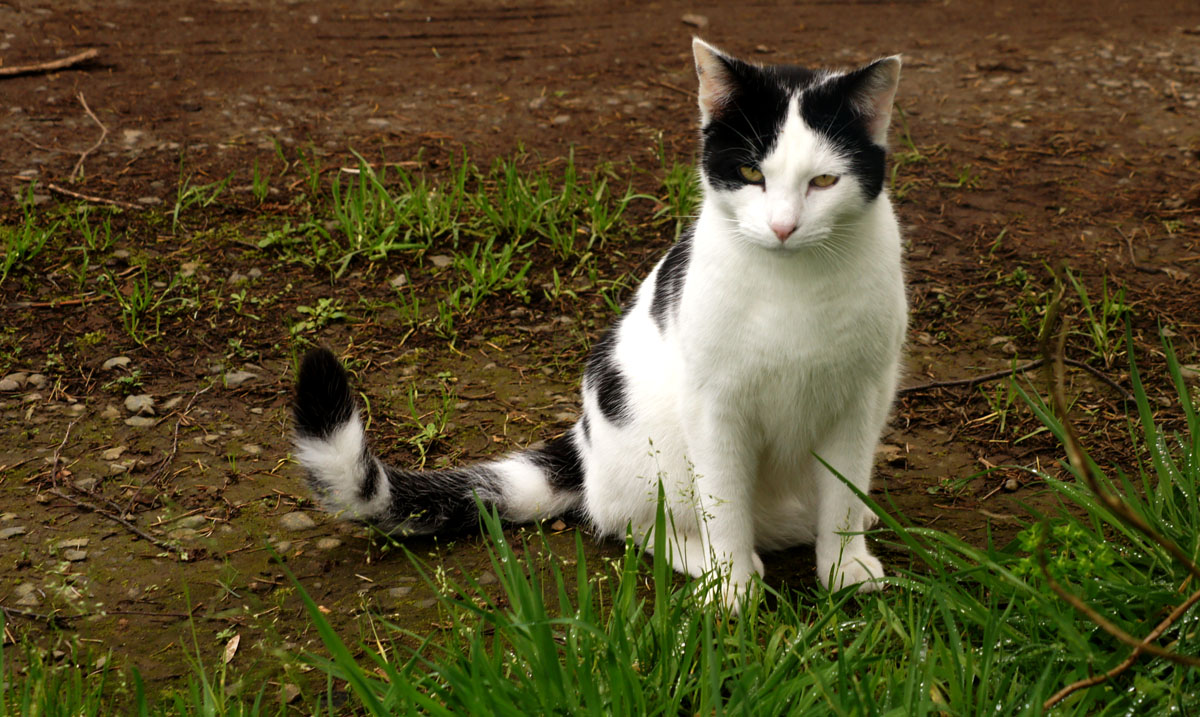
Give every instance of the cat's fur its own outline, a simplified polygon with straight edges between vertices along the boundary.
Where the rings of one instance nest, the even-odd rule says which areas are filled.
[[[654,524],[659,482],[664,488],[672,529],[667,543],[676,569],[696,575],[716,567],[724,571],[727,600],[733,598],[763,566],[757,552],[815,542],[818,577],[831,588],[855,583],[872,590],[884,570],[861,534],[869,516],[865,506],[822,463],[830,465],[865,493],[868,489],[876,445],[896,389],[907,315],[898,225],[883,187],[886,133],[901,62],[892,56],[845,74],[787,66],[759,67],[730,57],[697,39],[693,44],[699,81],[703,207],[691,231],[665,253],[616,324],[594,345],[583,380],[581,418],[572,429],[547,445],[476,466],[449,471],[413,472],[386,466],[369,451],[345,372],[330,351],[313,350],[302,363],[296,397],[296,456],[328,508],[401,535],[463,528],[477,521],[475,495],[509,521],[526,522],[574,511],[602,534],[647,539]]]

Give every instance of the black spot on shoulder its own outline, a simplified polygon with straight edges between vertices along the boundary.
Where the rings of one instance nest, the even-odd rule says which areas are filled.
[[[692,229],[690,228],[670,249],[658,270],[650,310],[650,314],[660,332],[665,332],[668,317],[675,312],[682,292],[691,253]]]
[[[536,464],[546,471],[550,485],[557,490],[577,491],[581,488],[583,480],[583,470],[580,454],[572,438],[572,434],[568,432],[549,442],[543,448],[532,453],[532,458]]]
[[[602,416],[615,425],[623,425],[627,419],[627,382],[615,358],[615,349],[619,322],[605,333],[593,347],[587,366],[585,378],[588,384],[596,393]]]

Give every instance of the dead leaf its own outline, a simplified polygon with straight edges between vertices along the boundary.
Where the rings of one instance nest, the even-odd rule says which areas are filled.
[[[236,633],[229,641],[226,645],[223,656],[223,663],[228,664],[232,661],[238,649],[240,642],[240,633]]]

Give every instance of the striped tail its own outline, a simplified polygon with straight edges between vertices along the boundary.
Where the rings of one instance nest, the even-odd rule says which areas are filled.
[[[528,522],[571,512],[582,504],[582,465],[573,430],[539,448],[509,455],[499,460],[460,469],[433,471],[408,471],[386,465],[370,451],[345,369],[329,349],[311,349],[301,363],[294,402],[295,458],[306,469],[310,485],[321,503],[330,511],[372,525],[385,532],[404,535],[459,531],[477,526],[479,516],[476,495],[485,508],[495,507],[503,518],[515,522]]]

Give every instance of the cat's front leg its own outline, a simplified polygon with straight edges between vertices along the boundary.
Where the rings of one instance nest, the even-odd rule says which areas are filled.
[[[719,571],[722,582],[722,597],[725,605],[736,610],[741,597],[752,583],[753,575],[762,573],[762,561],[754,551],[754,524],[752,512],[755,469],[758,453],[743,422],[734,412],[722,409],[718,402],[693,402],[688,415],[692,417],[687,431],[688,451],[694,467],[695,502],[706,571]]]
[[[863,531],[868,522],[869,509],[824,463],[830,466],[864,493],[868,493],[876,438],[869,427],[843,423],[816,452],[825,463],[818,461],[819,509],[816,539],[816,553],[818,576],[823,585],[834,591],[857,583],[860,592],[874,591],[883,585],[877,580],[884,575],[882,563],[870,553]]]

